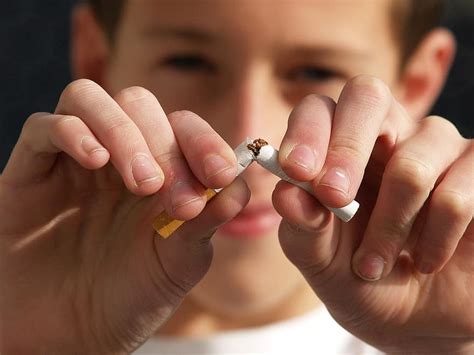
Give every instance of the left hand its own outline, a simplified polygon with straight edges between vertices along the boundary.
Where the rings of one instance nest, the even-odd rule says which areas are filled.
[[[301,189],[284,182],[278,184],[273,196],[274,206],[283,217],[279,233],[281,244],[286,255],[299,269],[336,320],[353,334],[384,351],[455,353],[474,349],[474,228],[473,222],[474,198],[474,146],[472,141],[463,138],[451,123],[439,117],[430,117],[420,121],[411,119],[382,82],[366,76],[353,79],[345,87],[337,104],[328,98],[313,96],[306,97],[290,116],[289,125],[280,149],[280,161],[286,173],[295,179],[313,181],[315,194],[321,203],[333,207],[341,207],[356,198],[361,204],[360,210],[351,222],[345,224],[338,221],[312,197]],[[293,155],[288,155],[293,147],[298,147]]]

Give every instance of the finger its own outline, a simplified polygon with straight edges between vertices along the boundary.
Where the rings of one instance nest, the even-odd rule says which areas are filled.
[[[459,140],[459,134],[452,124],[442,118],[427,118],[423,122],[418,133],[399,147],[392,156],[385,169],[378,197],[361,244],[353,257],[353,269],[358,275],[367,280],[377,280],[389,274],[409,236],[416,218],[429,196],[438,178],[461,152],[458,144],[450,144],[438,145],[439,141],[450,142]]]
[[[319,176],[315,188],[316,195],[322,203],[331,207],[341,207],[346,205],[354,199],[363,177],[364,171],[384,121],[389,115],[393,99],[389,90],[385,84],[379,80],[369,76],[359,76],[348,82],[342,92],[335,111],[330,140],[325,163]]]
[[[277,185],[273,193],[273,204],[278,213],[283,217],[279,230],[279,237],[280,243],[285,254],[292,263],[303,272],[304,276],[312,278],[324,270],[333,260],[336,250],[338,240],[335,236],[333,237],[330,232],[333,225],[331,222],[333,218],[332,214],[310,195],[301,189],[284,181],[280,181]]]
[[[162,197],[161,201],[169,216],[181,220],[188,220],[197,216],[205,206],[206,201],[204,188],[194,176],[190,170],[188,164],[179,147],[175,135],[161,106],[155,96],[146,89],[139,87],[131,87],[121,91],[114,98],[124,111],[134,122],[140,130],[153,155],[163,171],[165,179],[164,183],[158,194]]]
[[[163,172],[153,157],[147,144],[139,129],[114,100],[99,86],[91,81],[83,79],[72,83],[63,91],[55,113],[64,114],[73,114],[81,118],[111,155],[111,160],[116,169],[120,172],[125,184],[130,191],[138,195],[148,195],[157,191],[163,185]]]
[[[205,186],[213,188],[220,188],[226,186],[232,182],[237,174],[236,158],[232,149],[211,127],[208,123],[194,113],[187,111],[178,111],[169,115],[168,118],[178,141],[180,147],[187,160],[187,161],[193,172]]]
[[[212,236],[218,227],[235,217],[246,205],[250,198],[250,192],[244,180],[238,177],[234,182],[223,190],[213,199],[207,204],[204,210],[198,217],[183,224],[175,233],[172,238],[164,239],[159,237],[155,238],[156,249],[164,268],[171,279],[187,292],[194,286],[205,273],[209,267],[212,256],[212,247],[210,241]]]
[[[336,105],[331,98],[315,95],[311,95],[304,98],[299,105],[296,106],[290,115],[288,122],[288,127],[280,147],[279,158],[280,163],[285,172],[292,178],[302,181],[309,181],[314,179],[320,171],[325,161],[331,129],[331,125]]]
[[[86,169],[98,169],[105,165],[109,158],[109,153],[97,140],[89,128],[76,116],[53,115],[48,113],[36,113],[29,117],[24,126],[18,142],[13,151],[10,159],[3,173],[3,178],[14,184],[22,184],[36,180],[49,172],[54,165],[58,152],[64,152],[70,156]]]
[[[452,166],[442,181],[435,190],[430,200],[428,216],[424,227],[415,249],[414,255],[416,267],[423,273],[430,273],[441,270],[454,253],[459,242],[473,218],[474,204],[474,145],[471,144],[469,148]]]

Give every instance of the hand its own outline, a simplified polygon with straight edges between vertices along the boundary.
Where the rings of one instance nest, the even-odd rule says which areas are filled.
[[[301,180],[313,181],[315,193],[321,203],[334,207],[343,206],[355,198],[362,204],[360,210],[351,223],[340,223],[312,197],[302,190],[284,182],[278,184],[273,196],[275,207],[283,217],[279,233],[280,241],[287,256],[301,271],[317,294],[337,321],[352,333],[384,351],[425,352],[431,351],[453,353],[469,348],[474,342],[474,225],[472,221],[474,206],[474,143],[462,137],[450,122],[434,116],[417,122],[411,120],[383,83],[374,78],[362,76],[351,80],[345,87],[337,104],[325,97],[312,96],[305,98],[290,116],[288,128],[280,149],[280,162],[289,176]]]
[[[0,334],[2,339],[0,352],[93,353],[129,352],[146,340],[173,312],[186,294],[200,279],[208,269],[212,255],[211,236],[217,226],[234,217],[248,201],[249,193],[245,183],[238,179],[208,204],[205,211],[205,187],[219,188],[229,185],[236,176],[236,162],[232,149],[200,118],[189,112],[177,112],[166,116],[154,96],[143,88],[128,88],[112,98],[99,86],[87,80],[80,80],[69,85],[62,94],[55,114],[40,113],[29,117],[0,181]],[[151,226],[153,219],[164,209],[175,218],[188,220],[200,216],[185,225],[169,240],[158,239]]]

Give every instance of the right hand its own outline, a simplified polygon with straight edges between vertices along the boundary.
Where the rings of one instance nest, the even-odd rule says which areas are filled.
[[[211,236],[219,225],[234,217],[248,203],[249,191],[243,180],[236,179],[236,161],[232,150],[225,142],[204,120],[189,112],[179,111],[166,116],[155,97],[144,89],[136,87],[125,89],[113,98],[94,82],[79,79],[64,90],[54,114],[38,113],[29,118],[0,180],[0,353],[42,352],[46,353],[129,352],[141,344],[168,319],[188,292],[206,273],[212,258]],[[151,226],[153,219],[164,210],[177,219],[192,220],[181,227],[172,238],[165,240],[157,237]],[[206,187],[221,188],[233,183],[210,202],[202,214],[206,201],[204,193]],[[222,165],[214,153],[224,158]]]

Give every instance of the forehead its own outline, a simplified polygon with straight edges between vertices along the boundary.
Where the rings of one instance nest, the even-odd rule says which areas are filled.
[[[304,45],[316,42],[320,45],[330,45],[336,42],[340,46],[347,46],[362,49],[369,43],[377,39],[385,41],[391,39],[391,0],[135,0],[127,2],[124,15],[124,25],[133,26],[134,31],[151,33],[155,30],[186,30],[230,40],[237,37],[269,42],[299,44]]]

